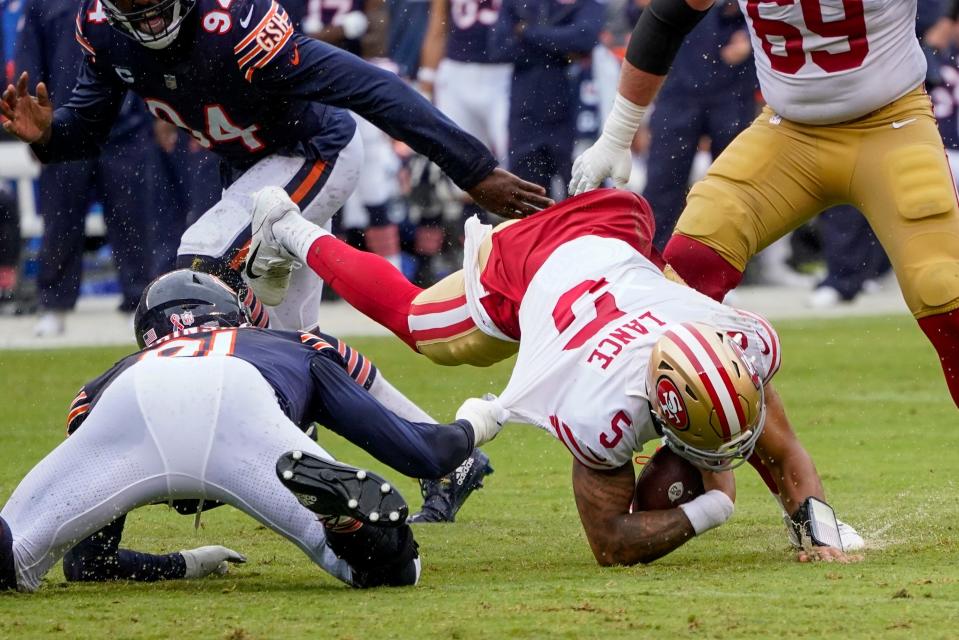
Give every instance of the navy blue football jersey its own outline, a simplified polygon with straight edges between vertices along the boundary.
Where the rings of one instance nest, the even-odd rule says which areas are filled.
[[[67,420],[67,433],[72,434],[81,424],[100,396],[118,375],[139,361],[150,358],[177,357],[236,357],[254,366],[273,388],[282,409],[292,422],[305,429],[317,420],[315,403],[322,395],[312,374],[311,363],[315,358],[327,358],[342,366],[357,383],[368,389],[377,375],[375,367],[358,352],[351,349],[343,342],[333,339],[329,341],[317,335],[304,332],[270,330],[251,327],[217,329],[197,327],[170,335],[148,348],[123,358],[102,375],[83,386],[71,404]]]
[[[929,52],[927,58],[929,63],[927,75],[927,89],[932,101],[934,112],[945,147],[952,150],[959,150],[959,59],[959,48],[951,48],[943,51]]]
[[[488,50],[490,27],[496,23],[503,0],[450,0],[449,13],[449,31],[446,49],[446,58],[462,62],[483,63],[491,62]]]
[[[461,187],[468,190],[490,173],[497,163],[488,150],[477,140],[464,132],[396,77],[346,52],[296,32],[285,9],[273,0],[199,0],[172,45],[162,50],[147,49],[110,26],[96,0],[83,0],[77,19],[76,39],[86,54],[70,102],[55,112],[50,142],[33,146],[40,160],[50,162],[78,159],[97,154],[127,90],[137,93],[154,115],[188,131],[201,145],[219,155],[240,170],[273,153],[329,160],[353,137],[356,123],[341,108],[350,108],[392,136],[432,159]]]

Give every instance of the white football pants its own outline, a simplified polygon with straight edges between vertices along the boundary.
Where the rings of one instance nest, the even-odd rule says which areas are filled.
[[[297,428],[281,411],[273,389],[251,364],[233,357],[210,357],[194,358],[156,358],[139,361],[117,377],[104,392],[81,427],[28,473],[0,512],[12,531],[18,587],[26,591],[37,590],[44,575],[71,547],[134,508],[166,499],[203,499],[232,505],[293,542],[324,570],[349,584],[352,570],[327,547],[323,525],[276,478],[275,465],[279,455],[297,448],[329,459],[330,455]]]
[[[254,194],[266,186],[283,186],[299,206],[304,217],[315,224],[329,228],[329,220],[344,204],[356,186],[364,163],[363,141],[357,131],[351,140],[332,161],[328,162],[276,155],[268,156],[249,169],[223,192],[223,198],[186,230],[181,239],[177,254],[210,256],[218,258],[227,257],[249,244]],[[310,269],[302,268],[294,271],[288,293],[283,303],[269,309],[272,328],[293,330],[311,328],[317,326],[323,281]]]

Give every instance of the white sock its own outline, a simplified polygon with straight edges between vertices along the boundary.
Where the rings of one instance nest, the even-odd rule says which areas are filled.
[[[286,250],[304,263],[307,263],[307,256],[312,245],[316,240],[331,233],[299,215],[292,215],[288,214],[273,224],[271,229],[275,237]]]
[[[378,369],[377,375],[369,391],[381,404],[401,418],[415,422],[428,423],[434,423],[438,422],[389,383]]]

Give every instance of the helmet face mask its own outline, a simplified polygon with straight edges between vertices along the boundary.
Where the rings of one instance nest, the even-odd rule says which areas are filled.
[[[237,293],[220,280],[209,274],[180,269],[160,276],[145,288],[134,316],[134,331],[140,349],[149,347],[168,335],[194,327],[239,327],[250,323],[250,312]]]
[[[668,331],[655,343],[650,359],[647,386],[651,414],[655,425],[671,449],[701,469],[712,471],[721,471],[739,466],[751,455],[762,432],[766,414],[763,384],[751,363],[736,343],[718,329],[700,323],[684,323]]]
[[[198,0],[153,0],[147,4],[135,4],[133,0],[99,0],[111,26],[124,35],[151,49],[164,49],[175,40],[186,17],[195,6]]]

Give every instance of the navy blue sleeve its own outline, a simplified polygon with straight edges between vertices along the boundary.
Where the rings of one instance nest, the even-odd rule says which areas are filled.
[[[593,0],[579,0],[572,23],[564,25],[552,25],[532,24],[526,27],[521,36],[523,41],[553,55],[561,55],[573,53],[585,54],[590,52],[599,41],[599,34],[603,26],[605,9],[600,3]]]
[[[34,144],[30,146],[40,161],[46,163],[76,160],[97,156],[101,145],[106,141],[123,103],[127,90],[112,74],[99,68],[96,64],[96,53],[83,33],[78,22],[76,37],[78,44],[85,52],[84,60],[79,69],[77,81],[69,101],[62,107],[54,111],[51,139],[46,144]]]
[[[473,450],[474,434],[471,424],[463,420],[449,424],[419,423],[400,418],[384,407],[348,375],[340,363],[319,351],[311,364],[311,374],[315,383],[314,420],[367,451],[378,460],[405,475],[416,478],[431,479],[439,478],[451,472],[465,460]]]
[[[155,555],[120,549],[119,545],[125,521],[124,515],[79,543],[64,556],[63,563],[64,574],[67,581],[101,582],[119,580],[152,581],[183,578],[185,574],[185,562],[182,555],[178,553]]]
[[[266,0],[253,0],[252,5],[255,28],[244,35],[235,48],[243,75],[255,86],[277,96],[315,101],[351,110],[365,118],[392,137],[405,143],[434,162],[462,189],[470,189],[491,173],[497,164],[492,154],[481,142],[458,127],[395,74],[370,64],[341,49],[294,32],[286,12],[275,3],[265,4]],[[269,41],[269,47],[258,44]]]
[[[515,28],[518,21],[513,0],[503,0],[496,22],[489,28],[487,48],[491,63],[510,63],[517,59],[519,52],[519,43],[515,33]]]

